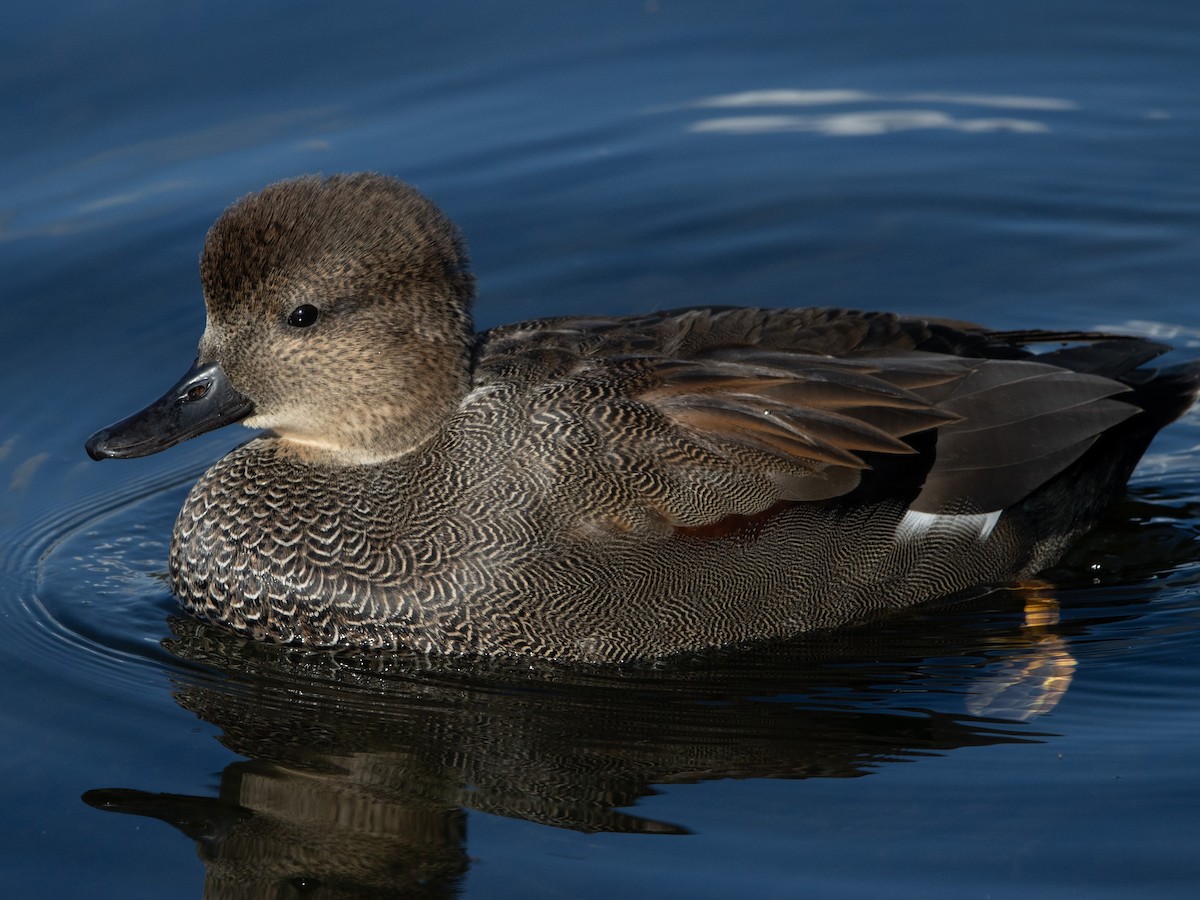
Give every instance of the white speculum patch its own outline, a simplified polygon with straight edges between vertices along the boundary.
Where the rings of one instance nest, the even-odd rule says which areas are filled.
[[[953,514],[927,513],[908,510],[896,528],[895,535],[898,540],[917,540],[936,530],[942,533],[972,535],[981,543],[986,541],[992,533],[1002,513],[1002,509],[985,513],[957,515]]]

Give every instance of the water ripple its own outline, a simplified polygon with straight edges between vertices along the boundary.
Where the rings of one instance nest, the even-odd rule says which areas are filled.
[[[160,669],[173,659],[160,646],[168,631],[165,618],[176,605],[165,583],[166,563],[172,522],[186,490],[199,474],[195,465],[130,480],[117,491],[96,492],[44,512],[16,536],[2,559],[3,570],[15,587],[13,610],[6,627],[6,649],[31,665],[55,668],[60,664],[135,682],[147,668]]]
[[[679,106],[649,110],[655,113],[677,110],[774,110],[871,104],[870,108],[804,115],[774,111],[722,116],[695,121],[686,128],[687,132],[743,135],[806,132],[835,137],[883,135],[901,131],[938,129],[970,133],[1045,133],[1052,129],[1044,119],[989,116],[963,117],[935,107],[973,107],[991,111],[997,109],[1041,114],[1070,112],[1080,109],[1076,102],[1067,98],[994,94],[971,94],[948,91],[881,93],[852,89],[809,90],[781,88],[744,91],[705,97]]]

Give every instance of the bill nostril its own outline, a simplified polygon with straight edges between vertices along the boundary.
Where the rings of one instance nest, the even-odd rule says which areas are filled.
[[[196,401],[204,397],[209,391],[209,383],[201,383],[192,386],[183,394],[183,400],[188,401]]]

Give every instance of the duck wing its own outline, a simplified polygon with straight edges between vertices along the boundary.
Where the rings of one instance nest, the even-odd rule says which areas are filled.
[[[545,440],[602,455],[654,517],[676,528],[707,527],[731,516],[752,516],[784,502],[829,500],[853,494],[868,473],[890,459],[911,458],[915,481],[894,490],[917,512],[991,512],[1015,504],[1078,459],[1104,431],[1139,411],[1118,397],[1130,389],[1117,378],[1163,350],[1156,343],[1075,332],[993,332],[965,323],[828,309],[782,310],[703,308],[624,318],[550,319],[499,328],[483,336],[477,358],[477,380],[524,382],[532,416]],[[1025,345],[1069,342],[1075,345],[1036,356]]]

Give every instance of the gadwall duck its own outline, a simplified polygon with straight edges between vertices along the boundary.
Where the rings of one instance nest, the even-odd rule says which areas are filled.
[[[1200,379],[1196,365],[1157,370],[1138,368],[1168,348],[1145,340],[1082,332],[994,331],[960,322],[835,309],[692,308],[625,317],[549,318],[474,332],[470,311],[474,288],[463,243],[453,223],[415,190],[387,176],[361,174],[285,181],[236,202],[211,228],[200,264],[208,316],[195,363],[179,382],[149,408],[92,436],[86,447],[93,458],[144,456],[235,420],[266,432],[226,455],[194,485],[175,524],[170,555],[171,587],[189,613],[258,639],[303,645],[609,661],[645,658],[837,626],[981,585],[1027,577],[1053,562],[1117,497],[1153,435],[1192,404]]]

